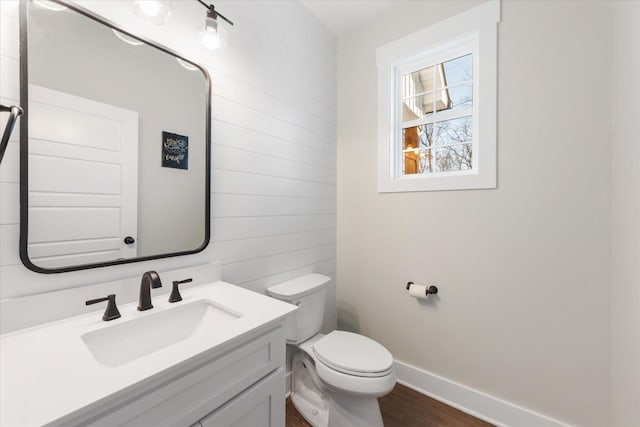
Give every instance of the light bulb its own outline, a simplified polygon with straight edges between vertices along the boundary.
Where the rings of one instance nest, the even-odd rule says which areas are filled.
[[[134,11],[137,16],[142,18],[153,24],[158,25],[163,24],[168,18],[170,14],[170,10],[167,1],[155,0],[136,0],[134,4]]]
[[[141,12],[145,15],[150,17],[154,17],[158,15],[161,10],[161,6],[158,0],[147,0],[145,1],[139,1],[140,7]]]
[[[214,27],[208,26],[205,30],[202,35],[202,42],[205,47],[210,50],[218,50],[221,46],[221,41],[220,36]]]

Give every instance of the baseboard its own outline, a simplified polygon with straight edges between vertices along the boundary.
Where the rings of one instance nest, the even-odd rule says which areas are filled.
[[[487,394],[402,362],[395,360],[395,367],[399,383],[421,393],[478,418],[498,426],[531,427],[567,427],[567,424]]]

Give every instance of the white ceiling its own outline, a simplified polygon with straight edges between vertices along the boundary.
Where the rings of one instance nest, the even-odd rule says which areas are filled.
[[[322,21],[327,28],[335,34],[339,35],[348,31],[374,17],[389,11],[406,2],[401,0],[300,0],[304,5]]]

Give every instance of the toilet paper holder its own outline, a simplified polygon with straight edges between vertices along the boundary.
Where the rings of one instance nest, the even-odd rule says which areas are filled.
[[[426,297],[427,296],[431,294],[436,294],[438,293],[438,289],[436,286],[432,285],[425,290]],[[414,282],[409,281],[406,285],[406,290],[409,290],[410,288],[414,283]]]

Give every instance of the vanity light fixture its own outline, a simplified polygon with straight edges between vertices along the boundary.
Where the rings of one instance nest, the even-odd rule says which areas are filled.
[[[208,50],[214,51],[222,47],[221,27],[219,29],[218,17],[222,19],[232,26],[233,22],[215,10],[214,4],[209,5],[202,0],[196,0],[207,9],[205,21],[205,27],[202,33],[202,43]]]
[[[170,15],[170,8],[167,0],[136,0],[134,3],[134,11],[137,16],[155,25],[160,25],[165,23]]]

